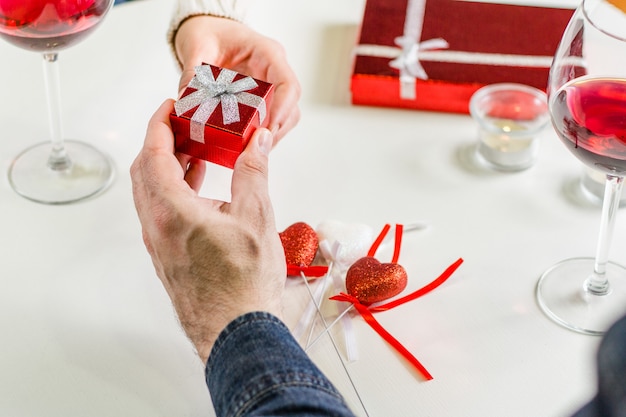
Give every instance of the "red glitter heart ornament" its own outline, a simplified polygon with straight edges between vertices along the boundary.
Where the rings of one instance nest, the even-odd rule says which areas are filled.
[[[303,222],[298,222],[293,224],[279,234],[285,253],[286,261],[287,265],[304,266],[310,266],[314,259],[318,249],[319,243],[316,231],[310,226]]]
[[[356,261],[349,269],[346,275],[346,288],[349,294],[358,299],[360,303],[367,305],[388,299],[400,293],[406,288],[408,280],[406,270],[400,265],[396,263],[381,263],[376,259],[372,257],[365,257]]]

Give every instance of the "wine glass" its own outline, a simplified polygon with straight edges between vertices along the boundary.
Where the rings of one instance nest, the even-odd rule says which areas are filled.
[[[10,184],[17,193],[33,201],[50,204],[61,204],[75,202],[94,195],[103,190],[113,181],[113,168],[109,157],[87,143],[63,139],[60,105],[60,92],[58,68],[58,52],[82,40],[98,26],[113,4],[113,0],[0,0],[0,37],[21,48],[43,53],[44,70],[51,140],[31,147],[22,152],[12,162],[8,172]]]
[[[607,259],[624,177],[626,173],[626,6],[615,0],[583,0],[573,15],[564,33],[552,63],[548,84],[548,99],[553,126],[564,145],[579,159],[589,167],[603,173],[606,178],[599,237],[595,257],[584,257],[568,259],[551,267],[540,277],[536,289],[536,296],[541,309],[552,319],[563,326],[583,334],[602,335],[614,321],[626,312],[626,268]]]

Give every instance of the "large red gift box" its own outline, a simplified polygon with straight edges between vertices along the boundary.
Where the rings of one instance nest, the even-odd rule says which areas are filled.
[[[268,123],[267,113],[273,94],[274,89],[272,84],[226,69],[206,64],[197,67],[195,75],[175,105],[170,117],[171,126],[175,136],[175,150],[180,152],[233,169],[236,160],[247,144],[253,132],[259,127],[266,127]]]
[[[509,82],[525,84],[545,91],[551,61],[563,33],[573,13],[571,9],[539,7],[452,0],[367,0],[351,80],[352,102],[357,104],[464,113],[469,113],[468,104],[473,93],[482,86],[495,83]]]

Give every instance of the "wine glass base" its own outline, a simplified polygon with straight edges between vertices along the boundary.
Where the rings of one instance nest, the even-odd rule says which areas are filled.
[[[593,273],[595,260],[591,258],[581,257],[566,260],[556,264],[543,273],[536,286],[536,298],[541,309],[549,318],[562,326],[577,332],[590,335],[603,335],[613,323],[626,313],[626,267],[610,262],[606,266],[610,289],[608,295],[595,295],[584,288],[584,283],[588,276]]]
[[[52,146],[50,142],[35,145],[27,149],[17,156],[10,166],[8,174],[9,181],[12,187],[19,195],[36,202],[47,204],[68,204],[86,199],[104,191],[112,183],[114,175],[113,165],[109,157],[90,145],[82,142],[67,140],[63,144],[71,160],[70,168],[59,170],[52,169],[48,165],[48,159],[52,150]]]

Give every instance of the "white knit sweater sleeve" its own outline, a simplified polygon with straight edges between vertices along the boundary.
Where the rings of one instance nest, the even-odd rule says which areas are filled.
[[[174,10],[167,35],[168,42],[173,50],[175,34],[183,21],[190,17],[198,15],[209,15],[227,18],[243,22],[245,21],[246,13],[248,6],[250,0],[176,0],[176,6]]]

